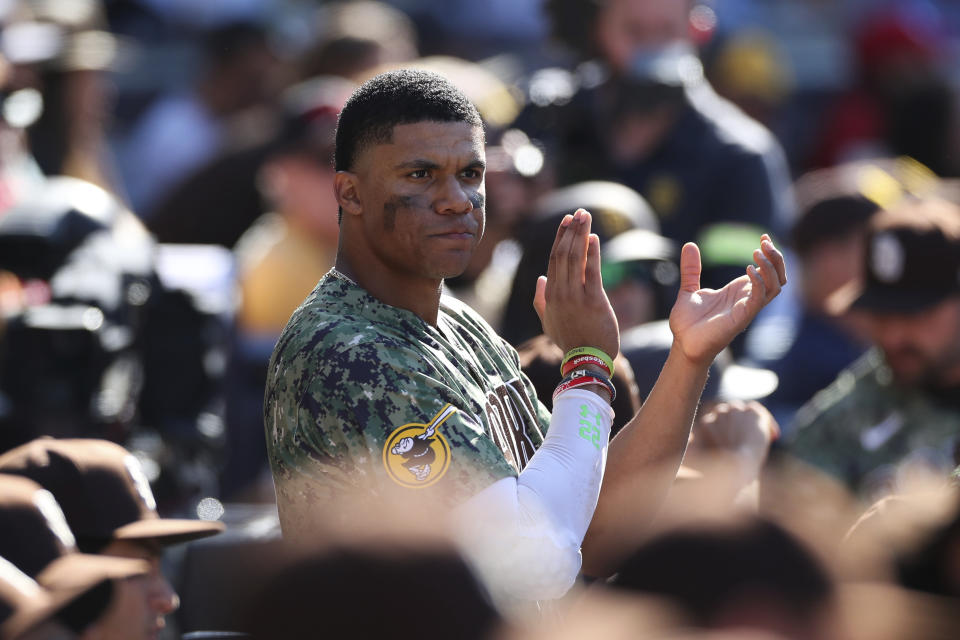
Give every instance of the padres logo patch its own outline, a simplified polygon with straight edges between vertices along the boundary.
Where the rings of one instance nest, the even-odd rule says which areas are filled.
[[[450,463],[450,446],[445,437],[436,430],[458,409],[447,403],[429,424],[411,423],[401,426],[390,434],[383,448],[383,464],[390,478],[400,485],[411,488],[424,488],[437,482],[448,470]]]

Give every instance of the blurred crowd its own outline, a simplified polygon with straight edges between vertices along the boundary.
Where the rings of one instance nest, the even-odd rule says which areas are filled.
[[[403,637],[512,638],[952,638],[960,634],[960,473],[960,8],[946,0],[387,0],[0,0],[0,638]],[[486,127],[486,234],[465,274],[445,282],[446,292],[471,304],[517,351],[548,409],[562,353],[543,334],[531,302],[561,218],[581,206],[591,212],[603,253],[603,281],[622,333],[614,432],[643,404],[667,356],[672,338],[667,319],[679,287],[679,248],[688,241],[700,245],[705,288],[742,274],[762,233],[770,234],[787,257],[789,285],[714,363],[680,473],[652,531],[636,531],[637,553],[609,579],[585,582],[532,617],[493,600],[423,504],[331,524],[310,550],[286,548],[280,539],[263,431],[263,396],[268,358],[291,313],[333,264],[339,235],[331,156],[338,112],[355,87],[378,72],[405,65],[445,74],[476,104]]]

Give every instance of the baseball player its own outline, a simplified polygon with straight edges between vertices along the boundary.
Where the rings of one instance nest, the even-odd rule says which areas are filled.
[[[540,403],[519,365],[516,352],[465,304],[441,294],[442,279],[462,273],[482,235],[484,223],[484,133],[478,112],[462,93],[437,74],[400,69],[374,77],[353,93],[341,113],[336,136],[336,193],[342,216],[337,262],[290,319],[271,357],[265,400],[265,426],[284,535],[306,539],[360,496],[371,505],[400,496],[432,497],[448,506],[477,568],[497,596],[520,600],[540,600],[561,597],[580,573],[607,575],[632,548],[632,541],[662,497],[679,465],[699,395],[713,357],[778,293],[785,280],[783,258],[765,236],[745,274],[718,291],[699,289],[699,252],[694,244],[683,247],[681,293],[670,317],[676,340],[659,381],[643,408],[609,446],[612,359],[620,351],[617,324],[600,282],[599,241],[590,233],[591,215],[581,210],[562,219],[545,276],[539,279],[535,304],[547,334],[567,353],[566,376],[556,391],[552,416]]]

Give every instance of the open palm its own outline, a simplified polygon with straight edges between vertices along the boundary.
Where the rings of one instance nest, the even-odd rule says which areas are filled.
[[[764,234],[760,247],[753,255],[758,267],[748,266],[746,274],[731,281],[720,290],[700,289],[701,260],[699,250],[695,244],[689,243],[683,247],[681,255],[681,285],[677,300],[670,314],[670,327],[684,355],[692,361],[705,363],[711,361],[739,333],[744,330],[762,308],[778,295],[786,281],[783,257]]]

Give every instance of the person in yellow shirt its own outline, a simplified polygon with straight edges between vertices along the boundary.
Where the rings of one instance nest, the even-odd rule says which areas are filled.
[[[353,88],[352,82],[333,77],[317,77],[291,88],[285,96],[285,121],[259,174],[259,185],[274,211],[265,215],[242,237],[237,246],[239,281],[242,298],[237,316],[238,327],[245,336],[270,342],[277,337],[294,310],[333,264],[338,238],[337,204],[333,194],[333,134],[339,109]]]

